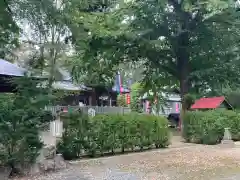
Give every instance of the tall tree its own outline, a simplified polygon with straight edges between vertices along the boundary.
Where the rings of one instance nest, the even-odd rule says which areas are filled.
[[[5,58],[6,56],[11,54],[11,50],[17,46],[18,44],[19,33],[19,29],[16,23],[13,18],[13,13],[11,8],[12,4],[12,1],[10,0],[4,0],[0,1],[0,58]]]
[[[236,22],[237,17],[233,16],[234,6],[223,0],[215,1],[208,1],[202,0],[198,1],[186,0],[172,0],[150,1],[137,0],[125,3],[123,7],[104,14],[86,23],[91,29],[91,34],[88,39],[88,48],[84,52],[83,59],[85,58],[90,67],[97,63],[96,56],[102,56],[105,62],[109,64],[119,64],[127,61],[138,62],[144,62],[144,81],[146,86],[153,88],[157,91],[166,85],[175,85],[179,87],[182,97],[191,90],[204,90],[211,88],[218,84],[223,84],[231,82],[238,83],[238,78],[240,71],[237,54],[233,50],[237,46],[238,36],[238,27],[229,22]],[[80,22],[80,18],[75,18]]]
[[[49,0],[41,1],[28,0],[19,2],[19,11],[18,15],[21,19],[20,21],[24,29],[25,28],[30,30],[24,33],[25,42],[26,40],[28,44],[38,48],[35,50],[34,57],[31,57],[29,64],[36,70],[40,70],[40,73],[43,74],[43,72],[48,72],[49,76],[49,85],[50,87],[55,79],[56,81],[56,74],[60,74],[59,69],[64,63],[60,60],[66,51],[67,47],[64,41],[64,39],[69,33],[68,29],[64,21],[65,14],[64,1]],[[27,28],[26,26],[31,26],[31,29]]]
[[[102,1],[92,0],[84,3],[81,1],[74,1],[68,4],[68,8],[71,9],[67,18],[68,26],[71,31],[72,35],[70,37],[66,38],[67,42],[72,42],[74,46],[75,50],[75,56],[71,59],[69,63],[72,67],[72,72],[74,80],[83,82],[87,84],[96,85],[102,84],[109,85],[113,83],[115,76],[116,72],[118,69],[118,65],[112,63],[108,60],[111,58],[111,53],[101,53],[95,52],[91,53],[91,49],[89,45],[91,44],[91,40],[95,39],[95,33],[102,34],[108,33],[104,28],[99,29],[93,32],[93,26],[98,27],[93,24],[97,22],[104,26],[105,22],[105,18],[108,13],[114,8],[115,2],[110,0]],[[92,62],[88,61],[88,60],[92,59]],[[109,55],[109,57],[105,57]]]

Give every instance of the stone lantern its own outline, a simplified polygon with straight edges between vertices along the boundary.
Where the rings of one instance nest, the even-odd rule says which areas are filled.
[[[230,130],[230,128],[224,128],[224,136],[221,142],[221,145],[225,147],[234,147],[235,145],[235,143],[233,142]]]

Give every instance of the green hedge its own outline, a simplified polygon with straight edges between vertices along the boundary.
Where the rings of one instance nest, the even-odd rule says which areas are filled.
[[[132,151],[137,149],[141,150],[154,147],[159,148],[168,146],[169,140],[169,133],[167,125],[167,120],[164,118],[150,115],[140,114],[131,113],[131,114],[122,115],[112,114],[105,114],[97,115],[93,118],[88,121],[87,116],[81,115],[73,115],[69,116],[69,120],[65,124],[65,132],[61,141],[58,145],[58,152],[62,153],[65,159],[71,159],[76,158],[84,154],[87,154],[91,156],[102,155],[106,153],[111,153],[113,154],[119,152]]]
[[[233,140],[240,140],[240,114],[234,111],[222,110],[214,110],[212,111],[203,111],[187,112],[184,117],[183,122],[183,136],[187,142],[197,143],[208,144],[215,144],[220,143],[223,137],[224,133],[224,128],[229,127],[231,132]]]

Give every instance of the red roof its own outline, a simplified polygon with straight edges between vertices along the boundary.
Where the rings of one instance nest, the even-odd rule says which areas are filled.
[[[225,101],[225,97],[223,96],[219,97],[215,97],[207,98],[202,98],[198,100],[196,100],[194,104],[191,107],[191,109],[214,109],[218,107]]]

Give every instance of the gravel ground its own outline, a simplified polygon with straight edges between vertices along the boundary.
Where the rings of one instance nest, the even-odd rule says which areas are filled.
[[[239,180],[240,178],[240,173],[230,176],[218,179],[215,180]]]
[[[23,178],[17,180],[155,180],[207,180],[240,180],[240,148],[222,148],[215,146],[192,145],[184,147],[182,146],[167,149],[157,150],[139,153],[134,153],[125,155],[86,160],[83,160],[72,162],[69,168],[63,171],[35,177]]]

